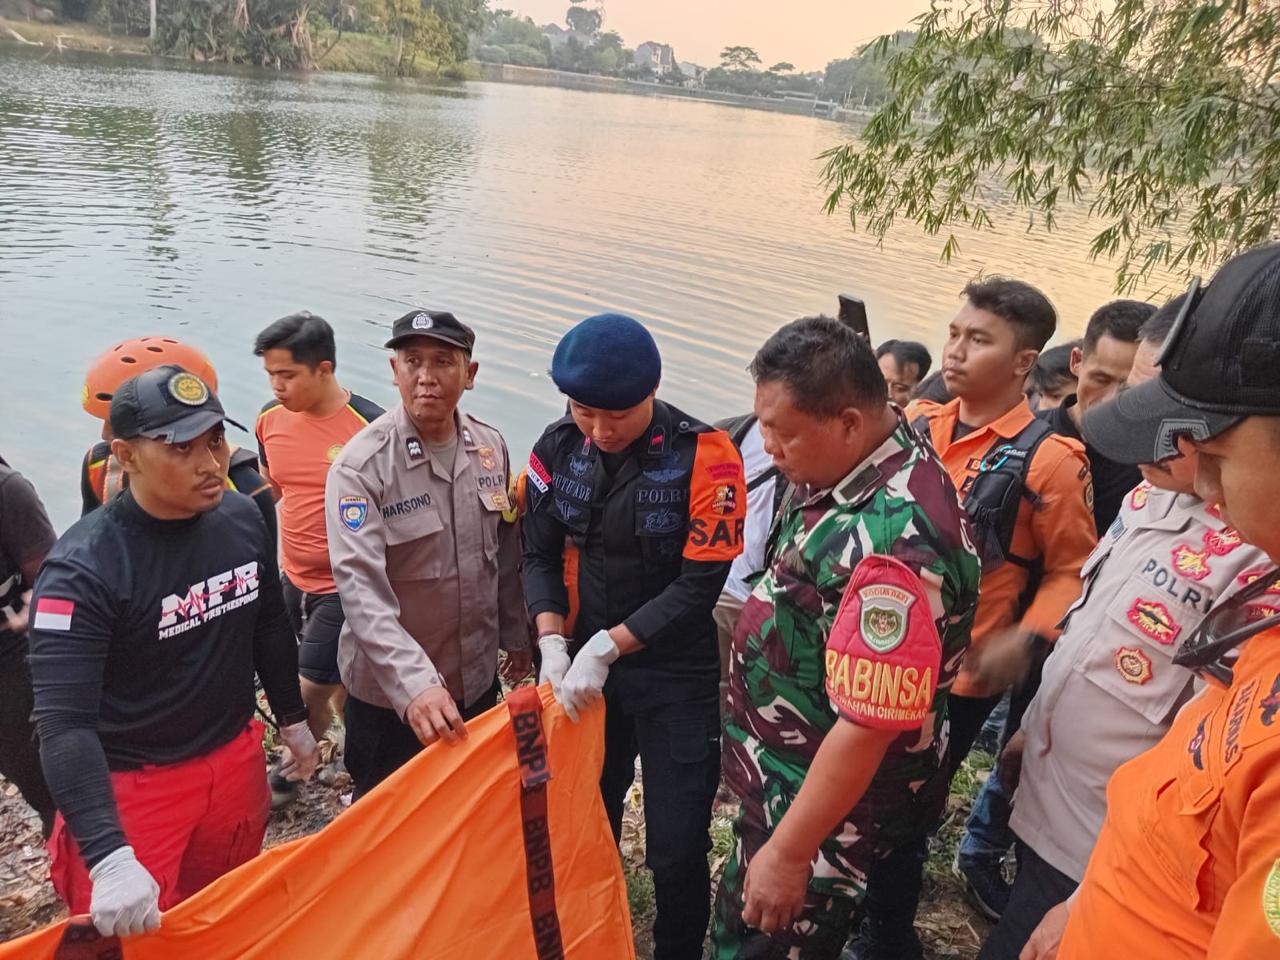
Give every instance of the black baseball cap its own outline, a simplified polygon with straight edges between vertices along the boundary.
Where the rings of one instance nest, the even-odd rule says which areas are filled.
[[[473,350],[475,339],[474,331],[456,319],[451,312],[415,309],[397,319],[393,325],[391,338],[384,344],[387,349],[395,348],[412,337],[426,337],[438,340],[459,348],[470,354]]]
[[[188,442],[223,422],[228,422],[244,430],[243,426],[227,418],[218,398],[203,380],[177,365],[169,364],[156,367],[128,380],[115,391],[110,405],[109,418],[113,434],[120,439],[143,437],[162,440],[168,444]]]
[[[1125,464],[1154,463],[1178,455],[1177,438],[1206,441],[1250,416],[1280,416],[1280,244],[1266,244],[1236,255],[1223,264],[1207,287],[1201,288],[1198,278],[1193,281],[1181,311],[1159,355],[1160,377],[1119,393],[1114,400],[1095,407],[1084,414],[1080,428],[1088,442],[1104,456]]]

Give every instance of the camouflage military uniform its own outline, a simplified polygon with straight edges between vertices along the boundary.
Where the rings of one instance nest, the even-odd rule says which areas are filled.
[[[743,801],[735,826],[735,849],[725,869],[716,905],[713,957],[719,960],[812,960],[837,957],[847,939],[852,910],[865,889],[867,871],[874,857],[888,852],[897,840],[919,836],[940,813],[945,791],[946,697],[966,651],[978,592],[980,570],[953,484],[933,454],[902,422],[890,438],[832,490],[816,493],[801,490],[784,506],[771,537],[766,570],[744,608],[735,637],[730,686],[730,714],[724,741],[724,778]],[[915,725],[868,724],[904,730],[892,743],[865,794],[844,823],[823,844],[814,863],[805,913],[790,929],[768,937],[741,922],[745,869],[794,801],[823,737],[848,710],[832,683],[830,637],[854,570],[871,557],[890,557],[903,563],[928,602],[928,628],[936,631],[932,669],[937,693],[923,692]],[[881,658],[871,651],[866,669],[877,681],[863,686],[867,710],[894,706],[895,690],[880,685]],[[857,631],[866,634],[879,625],[864,616]],[[865,648],[873,651],[884,646],[869,638]]]

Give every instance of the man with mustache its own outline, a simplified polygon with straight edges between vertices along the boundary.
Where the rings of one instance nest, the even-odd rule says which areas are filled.
[[[472,358],[476,334],[448,312],[414,309],[396,320],[386,347],[394,351],[389,363],[403,402],[352,437],[335,459],[326,480],[326,525],[333,572],[345,617],[339,640],[338,667],[347,692],[345,758],[358,800],[429,744],[439,739],[454,745],[466,739],[465,722],[497,704],[499,649],[508,653],[503,672],[513,682],[529,674],[532,663],[520,574],[520,543],[508,500],[509,459],[504,438],[495,428],[457,408],[464,391],[472,389],[479,366]]]
[[[316,766],[317,750],[299,689],[296,646],[279,587],[275,545],[253,500],[225,488],[231,449],[224,435],[224,409],[205,381],[173,364],[151,369],[118,387],[110,403],[111,453],[130,477],[128,488],[72,526],[52,550],[37,579],[31,609],[30,660],[42,763],[59,812],[49,844],[53,884],[73,913],[88,912],[102,934],[133,935],[158,927],[161,913],[261,851],[270,796],[263,770],[262,726],[254,721],[256,671],[277,719],[286,754],[281,773],[290,779],[307,779]]]

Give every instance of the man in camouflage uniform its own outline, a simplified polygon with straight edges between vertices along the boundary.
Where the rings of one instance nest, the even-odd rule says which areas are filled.
[[[743,800],[735,826],[736,842],[718,892],[713,928],[714,960],[836,960],[848,937],[853,913],[873,858],[923,830],[918,821],[935,819],[945,786],[946,698],[967,646],[978,591],[979,565],[954,487],[938,460],[887,402],[886,388],[869,347],[851,331],[823,317],[789,323],[764,345],[751,365],[757,385],[756,408],[769,454],[796,488],[775,522],[763,575],[745,606],[735,636],[724,752],[726,782]]]

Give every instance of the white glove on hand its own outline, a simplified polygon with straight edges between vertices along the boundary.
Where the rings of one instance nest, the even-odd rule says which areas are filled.
[[[310,779],[316,768],[319,758],[318,746],[306,720],[292,725],[280,728],[279,732],[284,745],[280,772],[287,781],[304,781]]]
[[[567,652],[567,640],[560,634],[549,634],[539,639],[538,643],[542,657],[538,680],[538,685],[550,681],[556,700],[561,700],[562,682],[572,662]]]
[[[619,657],[620,653],[616,645],[606,630],[599,630],[587,643],[574,659],[561,684],[560,701],[571,721],[578,722],[580,712],[602,697],[602,690],[608,675],[610,665]]]
[[[90,917],[101,936],[126,937],[157,929],[162,921],[158,904],[160,888],[148,871],[138,861],[131,846],[123,846],[110,854],[88,872],[92,883]]]

